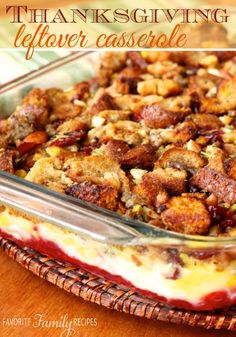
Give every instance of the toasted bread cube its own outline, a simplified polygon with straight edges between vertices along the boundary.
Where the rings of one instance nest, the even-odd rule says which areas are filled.
[[[226,170],[229,177],[234,179],[235,181],[236,179],[236,157],[229,159],[227,163],[226,161]]]
[[[198,113],[196,114],[195,114],[193,119],[195,124],[198,125],[196,126],[202,129],[209,130],[211,130],[218,129],[223,126],[223,124],[219,118],[215,115],[211,114]]]
[[[157,175],[153,172],[150,172],[143,175],[142,178],[141,182],[137,185],[135,186],[134,191],[136,193],[142,197],[146,201],[147,205],[152,205],[156,207],[158,207],[163,204],[168,200],[168,195],[166,191],[162,185]]]
[[[163,143],[168,143],[183,144],[185,143],[192,138],[195,133],[196,129],[197,129],[195,123],[191,121],[186,121],[177,125],[173,130],[172,128],[166,129],[161,130],[160,135],[163,141]]]
[[[179,94],[182,90],[181,86],[175,81],[170,79],[162,79],[164,80],[158,79],[151,79],[149,80],[143,81],[138,83],[138,85],[137,90],[139,94],[143,96],[152,95],[159,95],[164,97],[173,96]]]
[[[193,234],[202,235],[207,233],[211,222],[210,216],[203,202],[194,198],[186,197],[173,197],[166,203],[167,209],[161,213],[161,217],[166,229],[172,230],[178,232],[186,234]]]
[[[192,184],[211,193],[214,193],[219,200],[220,201],[227,203],[231,205],[236,203],[236,180],[229,178],[216,170],[213,169],[206,166],[206,167],[202,168],[195,174],[191,180]]]
[[[70,195],[78,198],[82,200],[96,204],[98,206],[106,208],[112,210],[116,210],[117,206],[118,190],[112,186],[111,186],[104,184],[96,184],[90,181],[84,181],[84,182],[68,187],[65,192]]]
[[[159,167],[157,167],[153,172],[156,174],[159,179],[161,183],[166,189],[169,193],[174,194],[180,194],[185,192],[186,190],[186,186],[187,172],[183,170],[174,169],[168,167],[164,169]]]
[[[187,169],[185,170],[197,169],[203,166],[205,162],[201,156],[195,152],[184,149],[178,148],[171,148],[163,153],[159,160],[159,165],[163,168],[169,167],[176,168],[183,170]]]

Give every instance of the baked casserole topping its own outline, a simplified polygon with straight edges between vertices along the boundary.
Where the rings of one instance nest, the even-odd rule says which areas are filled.
[[[144,221],[165,229],[188,234],[220,236],[232,236],[236,234],[236,52],[225,51],[213,52],[195,52],[131,51],[129,52],[110,52],[102,53],[96,71],[96,76],[90,80],[81,82],[67,90],[55,88],[47,89],[33,89],[23,100],[21,104],[8,119],[0,120],[0,169],[11,173],[33,182],[136,219]]]

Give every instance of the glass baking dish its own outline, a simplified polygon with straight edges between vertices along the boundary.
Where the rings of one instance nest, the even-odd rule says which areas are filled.
[[[0,234],[22,245],[26,245],[56,258],[76,264],[116,282],[127,285],[145,295],[158,299],[172,306],[188,309],[201,310],[210,310],[218,308],[224,308],[236,303],[236,237],[224,237],[220,238],[184,235],[158,228],[149,224],[120,216],[115,213],[66,195],[48,189],[4,172],[0,170]],[[94,64],[98,57],[99,52],[76,52],[13,81],[8,83],[0,88],[0,118],[9,116],[23,97],[34,87],[47,88],[56,86],[65,89],[80,81],[91,77],[94,73]]]

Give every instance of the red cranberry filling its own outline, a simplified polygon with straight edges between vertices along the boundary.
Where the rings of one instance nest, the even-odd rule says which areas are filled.
[[[141,112],[136,112],[132,113],[130,117],[131,117],[131,120],[135,122],[139,122],[143,119],[142,114]]]
[[[61,138],[54,140],[51,142],[51,146],[55,146],[64,147],[70,146],[77,143],[80,140],[84,138],[85,138],[86,134],[87,133],[83,130],[79,130],[81,131],[74,131],[67,134],[66,137]]]
[[[219,206],[214,206],[212,205],[208,207],[208,210],[211,216],[213,225],[217,225],[221,232],[227,232],[228,229],[236,227],[236,216],[235,211],[231,211],[223,207]]]

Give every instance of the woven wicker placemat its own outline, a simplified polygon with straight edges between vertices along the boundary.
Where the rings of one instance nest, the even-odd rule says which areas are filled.
[[[149,298],[144,297],[124,286],[116,284],[88,272],[82,268],[77,267],[65,262],[61,262],[27,247],[21,247],[9,240],[4,239],[0,237],[0,247],[11,257],[19,263],[25,268],[31,271],[38,276],[45,279],[63,289],[69,292],[81,297],[85,300],[93,302],[111,309],[150,319],[191,326],[218,329],[224,329],[236,331],[236,307],[232,307],[226,311],[220,310],[209,312],[197,312],[172,308]]]

